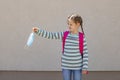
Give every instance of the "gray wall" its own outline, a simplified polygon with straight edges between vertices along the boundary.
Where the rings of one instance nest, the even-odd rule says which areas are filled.
[[[83,18],[84,22],[84,28],[86,35],[88,45],[89,55],[89,70],[98,71],[103,71],[101,70],[110,71],[120,70],[120,45],[119,41],[120,37],[120,1],[118,0],[0,0],[0,70],[15,70],[36,71],[48,71],[61,70],[61,62],[60,64],[61,58],[61,41],[59,40],[50,40],[39,37],[36,34],[34,43],[31,48],[25,49],[24,50],[24,45],[25,45],[28,37],[31,32],[32,27],[37,26],[38,26],[42,29],[52,32],[56,32],[63,31],[67,29],[67,25],[66,20],[67,20],[67,16],[72,13],[76,13],[80,14]]]

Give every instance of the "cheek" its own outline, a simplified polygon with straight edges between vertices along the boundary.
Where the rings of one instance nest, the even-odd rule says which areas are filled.
[[[71,26],[73,30],[74,29],[77,27],[74,25]]]
[[[72,26],[69,28],[71,31],[75,30],[75,28],[76,27]]]
[[[75,29],[74,25],[73,27],[72,25],[72,29]]]

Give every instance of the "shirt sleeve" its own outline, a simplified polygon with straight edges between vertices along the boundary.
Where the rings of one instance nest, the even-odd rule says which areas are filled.
[[[88,51],[87,44],[85,36],[84,37],[83,50],[83,66],[82,70],[87,70],[88,68]]]
[[[62,40],[63,32],[49,32],[44,30],[38,29],[39,30],[35,33],[38,35],[45,38],[50,39],[58,39]]]

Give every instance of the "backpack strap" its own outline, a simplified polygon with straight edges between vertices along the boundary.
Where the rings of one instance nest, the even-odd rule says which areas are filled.
[[[83,37],[83,33],[79,32],[79,49],[83,59],[83,46],[84,48],[83,44],[84,42]]]
[[[63,36],[62,41],[63,39],[62,46],[62,51],[64,54],[64,51],[65,41],[67,37],[67,36],[69,33],[69,31],[65,31],[63,34]]]

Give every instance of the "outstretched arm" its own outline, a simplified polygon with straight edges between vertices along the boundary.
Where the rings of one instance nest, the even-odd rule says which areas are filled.
[[[44,30],[42,30],[36,27],[33,28],[33,32],[34,32],[38,35],[45,38],[50,39],[62,39],[63,33],[64,32],[53,32],[55,33],[51,32],[48,32]]]

